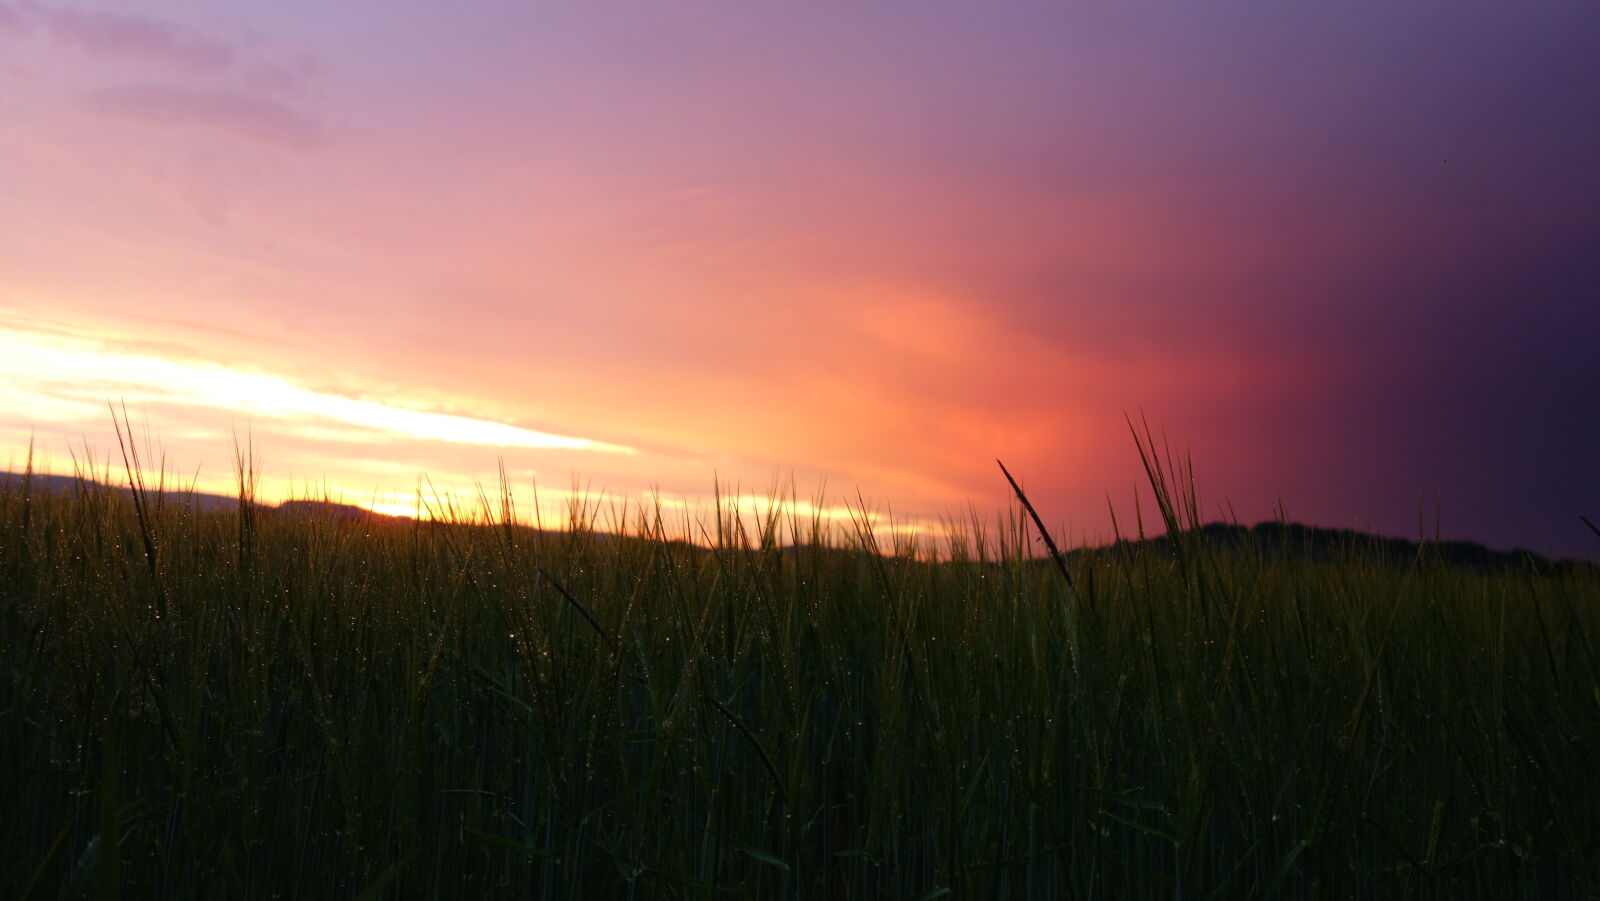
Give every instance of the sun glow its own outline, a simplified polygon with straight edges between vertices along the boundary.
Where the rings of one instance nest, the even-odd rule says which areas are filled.
[[[90,441],[106,442],[104,425],[127,409],[144,422],[140,439],[148,461],[199,492],[228,495],[234,491],[239,436],[229,426],[253,424],[246,446],[267,460],[254,494],[259,502],[320,501],[397,517],[464,523],[514,522],[547,530],[592,529],[601,533],[662,535],[697,545],[787,543],[817,539],[843,543],[864,536],[894,552],[938,539],[948,531],[935,519],[854,501],[797,493],[793,483],[759,495],[728,484],[704,493],[692,487],[699,463],[660,449],[634,447],[456,414],[429,412],[379,398],[366,399],[303,386],[276,375],[206,359],[184,345],[157,344],[108,324],[98,331],[16,314],[0,311],[0,409],[30,427],[5,434],[0,450],[11,454],[3,468],[70,474],[86,460],[91,478],[120,483],[115,454],[102,455]],[[601,486],[553,487],[548,476],[566,466],[599,468]],[[49,446],[76,433],[82,444],[72,448],[72,469],[52,465]],[[501,457],[500,472],[484,469],[477,447]],[[509,478],[500,452],[532,450],[559,453],[514,455]],[[168,460],[162,442],[180,440],[180,455]],[[663,471],[675,489],[663,493],[654,477]],[[583,457],[584,450],[605,454],[610,461]]]
[[[309,418],[325,429],[330,427],[373,431],[415,439],[506,448],[566,449],[632,455],[635,448],[465,416],[424,411],[301,388],[278,376],[237,370],[210,363],[176,360],[151,355],[108,350],[95,341],[0,328],[0,376],[8,390],[7,406],[44,421],[78,419],[86,409],[116,398],[128,403],[159,403],[227,410],[260,417],[294,421]]]
[[[764,538],[787,543],[816,539],[846,543],[863,535],[894,548],[908,548],[907,541],[932,542],[924,550],[953,537],[944,524],[926,519],[904,518],[858,506],[820,504],[798,497],[779,495],[729,494],[695,497],[667,497],[653,491],[615,493],[600,489],[533,488],[529,486],[438,484],[425,480],[412,490],[362,490],[336,483],[324,483],[295,494],[296,498],[357,507],[377,514],[449,523],[500,524],[509,520],[519,525],[564,531],[578,525],[604,533],[661,536],[706,547],[716,545],[720,518],[724,539],[734,544],[761,544]]]

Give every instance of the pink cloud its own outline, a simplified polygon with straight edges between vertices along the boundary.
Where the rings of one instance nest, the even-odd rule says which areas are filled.
[[[284,97],[301,98],[307,95],[312,83],[322,70],[322,64],[314,57],[303,52],[276,59],[259,59],[246,62],[242,68],[242,83],[254,89]]]
[[[237,53],[230,43],[159,18],[139,15],[49,7],[29,3],[22,8],[25,14],[45,27],[55,40],[97,57],[120,58],[154,62],[186,72],[207,73],[222,71],[232,66]]]
[[[6,5],[0,5],[0,33],[8,33],[19,34],[30,29],[30,22],[14,9]]]
[[[103,89],[92,92],[85,101],[88,108],[96,112],[168,127],[204,127],[289,149],[304,150],[317,144],[323,136],[323,128],[317,121],[294,107],[270,98],[227,89],[199,89],[175,86],[147,84]]]

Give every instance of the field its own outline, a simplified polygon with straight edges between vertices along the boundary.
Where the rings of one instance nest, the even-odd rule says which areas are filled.
[[[842,535],[784,512],[754,521],[729,513],[704,524],[705,546],[672,540],[659,510],[580,510],[574,531],[540,532],[510,523],[500,495],[436,523],[278,511],[251,503],[247,463],[236,509],[200,511],[154,489],[47,492],[15,479],[0,488],[0,891],[8,897],[460,898],[1591,897],[1600,887],[1600,578],[1591,566],[1451,566],[1425,544],[1402,560],[1355,539],[1326,553],[1204,538],[1183,468],[1162,467],[1143,444],[1167,540],[1069,553],[1058,569],[1021,511],[1001,524],[965,523],[940,547],[878,547],[868,529]]]

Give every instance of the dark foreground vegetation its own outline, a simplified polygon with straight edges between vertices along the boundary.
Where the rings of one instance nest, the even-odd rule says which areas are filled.
[[[420,523],[255,507],[201,510],[160,494],[83,485],[63,494],[15,480],[0,486],[0,895],[8,897],[802,898],[1069,897],[1590,897],[1600,888],[1600,578],[1587,566],[1455,566],[1425,544],[1406,554],[1357,538],[1304,552],[1245,530],[1220,543],[1194,527],[1192,498],[1173,497],[1158,466],[1151,472],[1173,540],[1071,554],[1064,574],[1036,556],[1022,517],[987,533],[975,523],[936,560],[780,517],[707,523],[711,549],[671,541],[654,513],[564,534],[488,522]]]

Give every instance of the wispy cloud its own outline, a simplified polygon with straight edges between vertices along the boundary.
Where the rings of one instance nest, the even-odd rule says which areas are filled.
[[[160,126],[179,127],[194,126],[208,128],[286,148],[303,150],[314,146],[323,138],[324,130],[320,123],[293,106],[268,97],[230,89],[195,88],[163,84],[146,84],[106,88],[94,91],[85,98],[85,106],[94,111]]]
[[[29,3],[10,10],[0,7],[0,24],[8,17],[21,21],[24,17],[42,26],[56,42],[96,57],[125,59],[154,63],[187,73],[210,74],[225,70],[233,65],[238,54],[236,47],[228,41],[168,20],[145,15],[54,7]]]
[[[630,447],[466,416],[430,412],[303,388],[274,375],[236,370],[221,366],[111,350],[90,342],[0,328],[0,376],[8,385],[7,414],[20,413],[35,421],[70,421],[112,396],[130,401],[222,410],[244,415],[376,432],[399,438],[505,448],[560,449],[622,454],[636,453]]]
[[[21,13],[8,5],[0,5],[0,33],[20,34],[30,29],[30,23]]]
[[[316,144],[324,132],[320,122],[303,106],[320,65],[313,56],[277,46],[249,35],[225,35],[157,16],[21,2],[0,4],[0,34],[25,39],[31,33],[44,35],[48,43],[93,61],[93,70],[113,80],[87,94],[83,104],[92,111],[163,126],[208,128],[284,148],[305,149]]]
[[[298,53],[266,58],[255,58],[247,61],[241,65],[241,83],[253,89],[286,98],[303,98],[312,93],[311,87],[323,70],[321,62],[310,54]]]

